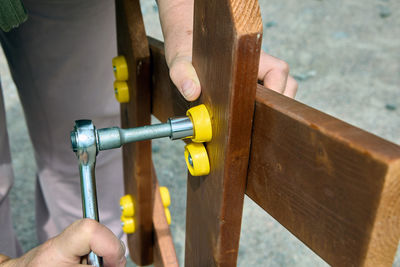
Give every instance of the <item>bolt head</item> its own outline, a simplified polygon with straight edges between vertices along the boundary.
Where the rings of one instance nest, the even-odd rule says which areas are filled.
[[[75,152],[77,152],[77,138],[76,133],[75,131],[71,131],[70,135],[72,150]]]

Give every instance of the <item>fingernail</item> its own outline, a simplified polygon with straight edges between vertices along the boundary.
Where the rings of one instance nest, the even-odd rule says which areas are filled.
[[[194,82],[191,80],[187,80],[183,82],[182,87],[182,92],[183,94],[186,98],[191,96],[192,95],[194,90],[195,90]]]

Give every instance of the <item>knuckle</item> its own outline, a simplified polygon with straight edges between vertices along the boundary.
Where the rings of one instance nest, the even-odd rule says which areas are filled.
[[[290,69],[290,67],[288,63],[282,60],[279,60],[278,64],[277,62],[277,69],[283,73],[287,75],[289,73]]]
[[[78,228],[86,234],[90,236],[91,235],[95,232],[98,224],[96,221],[91,219],[85,218],[86,219],[79,220],[77,223],[77,228]]]
[[[174,80],[178,73],[177,68],[173,66],[169,69],[169,74],[172,80]]]

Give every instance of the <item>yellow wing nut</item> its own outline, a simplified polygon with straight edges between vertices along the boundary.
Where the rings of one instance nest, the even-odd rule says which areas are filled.
[[[115,96],[118,102],[121,103],[128,103],[130,100],[129,92],[129,88],[127,82],[123,81],[115,81],[114,84],[114,90]]]
[[[160,193],[162,201],[164,207],[167,208],[170,206],[171,200],[168,188],[164,186],[162,187],[160,187]]]
[[[165,214],[167,222],[170,226],[171,222],[171,214],[168,208],[163,209],[165,210]]]
[[[135,213],[135,207],[133,197],[130,195],[126,195],[120,198],[120,202],[121,212],[123,217],[133,217]]]
[[[116,80],[120,81],[124,81],[128,80],[129,76],[127,63],[125,57],[123,56],[117,56],[112,59],[113,70]]]
[[[132,217],[127,217],[121,216],[121,223],[123,232],[127,233],[128,234],[133,234],[135,231],[136,225],[135,219]]]
[[[211,141],[212,137],[212,129],[210,116],[206,107],[203,103],[200,105],[196,106],[189,109],[186,114],[190,119],[192,121],[193,127],[194,137],[193,135],[192,141],[198,143],[207,142]]]
[[[210,167],[208,155],[206,150],[203,144],[199,143],[191,143],[187,145],[186,144],[184,154],[186,163],[190,173],[193,176],[201,176],[208,175],[210,171]]]

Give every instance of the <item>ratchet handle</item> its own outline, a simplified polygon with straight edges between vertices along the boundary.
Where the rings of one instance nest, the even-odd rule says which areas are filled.
[[[89,164],[87,165],[79,164],[81,183],[82,205],[83,213],[83,217],[93,219],[99,221],[97,201],[96,187],[95,178],[95,174],[94,170],[95,168],[95,164]],[[103,267],[103,262],[102,258],[98,256],[95,253],[91,252],[86,256],[88,265],[99,267]]]

